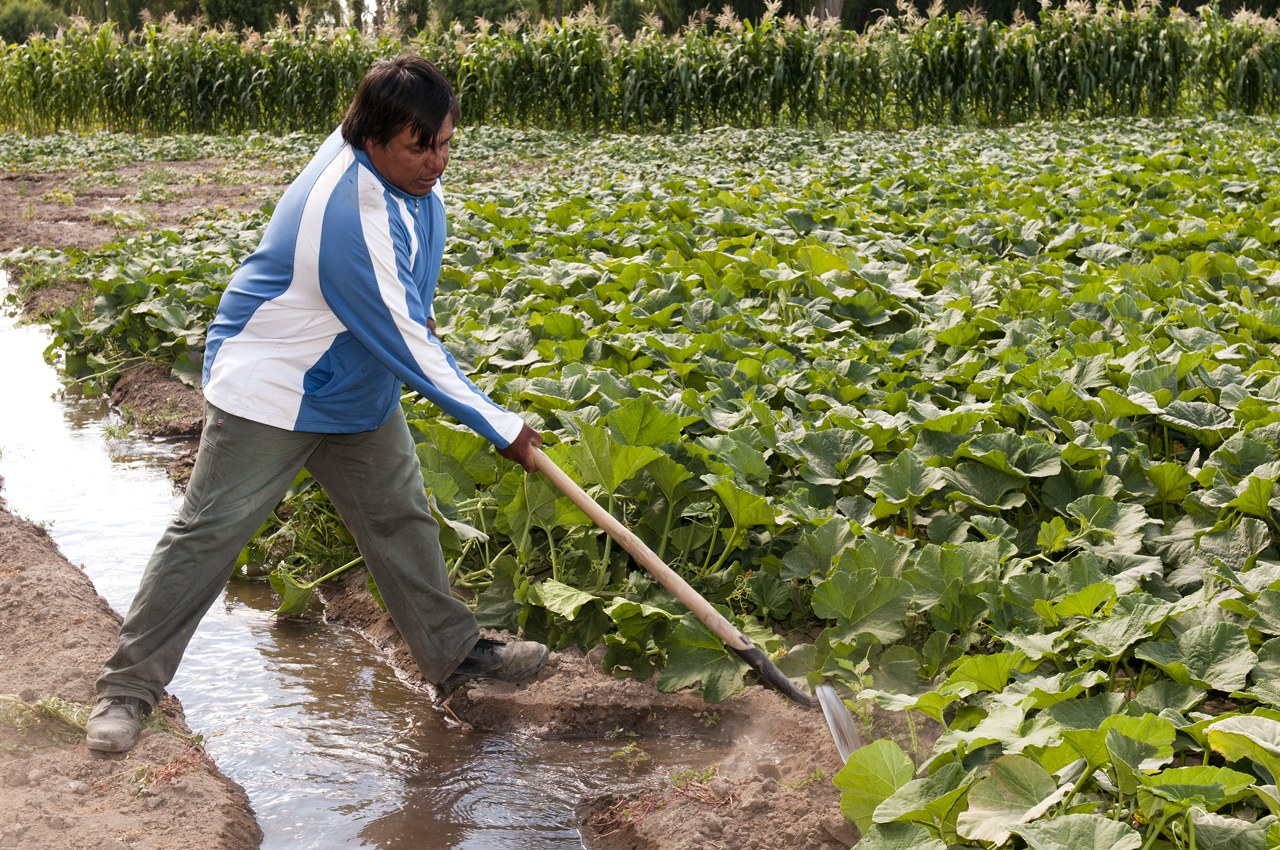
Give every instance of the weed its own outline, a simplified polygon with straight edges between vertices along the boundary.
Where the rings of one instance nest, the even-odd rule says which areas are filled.
[[[36,219],[34,204],[29,202],[27,203],[22,215],[23,220],[32,221]]]
[[[797,790],[802,789],[814,782],[823,782],[829,777],[823,769],[819,768],[814,770],[811,774],[802,779],[786,783],[778,783],[784,787]]]
[[[24,737],[36,728],[44,727],[57,743],[71,743],[79,740],[84,734],[89,711],[88,707],[68,702],[54,695],[44,695],[34,702],[27,702],[14,695],[0,694],[0,723],[13,728]],[[52,727],[46,727],[49,722]]]
[[[191,772],[198,766],[210,758],[198,740],[188,739],[187,745],[172,762],[159,766],[149,765],[136,769],[130,776],[130,780],[138,786],[137,797],[146,797],[150,795],[153,787],[158,783],[170,783],[174,780]],[[154,710],[151,715],[159,715]]]
[[[137,213],[123,212],[108,208],[104,208],[90,217],[94,223],[106,224],[117,230],[139,230],[145,228],[155,217],[144,213]]]
[[[20,518],[29,523],[41,529],[47,534],[51,534],[53,530],[55,522],[54,520],[40,520],[38,521],[24,515],[20,515]]]
[[[68,180],[65,185],[67,189],[76,194],[84,193],[88,188],[99,186],[118,187],[130,179],[113,171],[93,171],[80,174]]]
[[[669,782],[673,787],[680,788],[687,787],[691,782],[701,784],[708,782],[718,774],[718,764],[714,764],[701,770],[690,769],[676,772],[669,777]]]
[[[637,733],[633,731],[625,730],[620,726],[616,726],[615,728],[606,734],[606,736],[612,739],[616,739],[625,737],[634,738],[638,737]]]
[[[124,419],[119,419],[113,418],[109,423],[103,426],[101,432],[105,440],[110,441],[128,438],[130,434],[130,428],[128,422]]]
[[[620,760],[624,761],[628,768],[628,772],[633,774],[639,764],[650,759],[650,755],[637,744],[633,742],[628,744],[621,749],[610,755],[610,760]]]
[[[42,195],[40,199],[43,203],[54,204],[60,204],[66,206],[74,206],[75,202],[74,195],[70,192],[59,190],[50,190]]]
[[[703,711],[695,712],[694,717],[700,718],[705,728],[710,728],[720,721],[720,713],[708,709]]]
[[[196,175],[184,173],[171,168],[160,166],[154,166],[145,170],[140,179],[143,184],[154,186],[184,183],[193,183],[197,179]]]
[[[125,197],[125,202],[134,204],[149,203],[172,203],[189,196],[188,192],[179,192],[162,185],[144,185],[137,192]]]
[[[19,180],[15,190],[17,195],[21,197],[30,197],[32,193],[30,185],[26,180]]]
[[[127,405],[121,405],[120,410],[122,420],[145,431],[155,426],[171,424],[180,421],[186,414],[173,396],[168,396],[162,405],[154,406],[142,411],[136,410]]]

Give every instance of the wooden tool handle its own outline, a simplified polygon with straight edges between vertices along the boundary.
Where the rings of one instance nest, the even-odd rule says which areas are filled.
[[[568,498],[647,570],[660,584],[668,590],[731,648],[738,651],[746,651],[754,648],[754,644],[736,628],[681,577],[667,566],[645,543],[596,502],[549,458],[539,449],[533,448],[536,467]]]

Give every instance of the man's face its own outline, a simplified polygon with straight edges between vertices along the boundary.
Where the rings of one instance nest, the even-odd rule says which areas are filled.
[[[374,167],[382,177],[397,188],[413,196],[424,196],[430,193],[447,165],[449,158],[449,145],[454,132],[453,118],[447,116],[439,131],[434,147],[421,145],[411,128],[405,127],[384,146],[365,140],[365,151]]]

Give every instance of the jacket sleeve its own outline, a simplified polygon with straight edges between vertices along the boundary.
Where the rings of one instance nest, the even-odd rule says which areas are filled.
[[[393,374],[468,427],[503,449],[511,444],[525,425],[520,416],[497,405],[460,370],[453,357],[425,326],[444,248],[444,209],[439,199],[429,195],[418,201],[427,205],[426,239],[420,239],[412,203],[388,192],[378,178],[364,167],[356,167],[351,182],[334,193],[324,217],[319,266],[321,292],[330,308],[350,333]],[[429,284],[420,288],[414,283],[413,266],[426,262]]]

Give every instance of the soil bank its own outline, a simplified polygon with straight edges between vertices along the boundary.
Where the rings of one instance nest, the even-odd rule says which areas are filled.
[[[23,731],[15,726],[30,723],[31,714],[11,702],[0,705],[0,738],[0,847],[20,847],[35,850],[106,850],[164,848],[168,850],[243,850],[260,846],[262,836],[243,788],[221,774],[190,736],[178,699],[168,695],[159,707],[164,719],[151,723],[138,747],[126,756],[101,756],[91,753],[81,741],[65,742],[64,729],[49,719]],[[93,682],[115,645],[121,618],[96,591],[87,576],[64,558],[43,529],[7,512],[0,497],[0,694],[13,695],[30,704],[49,695],[88,709],[94,700]]]

